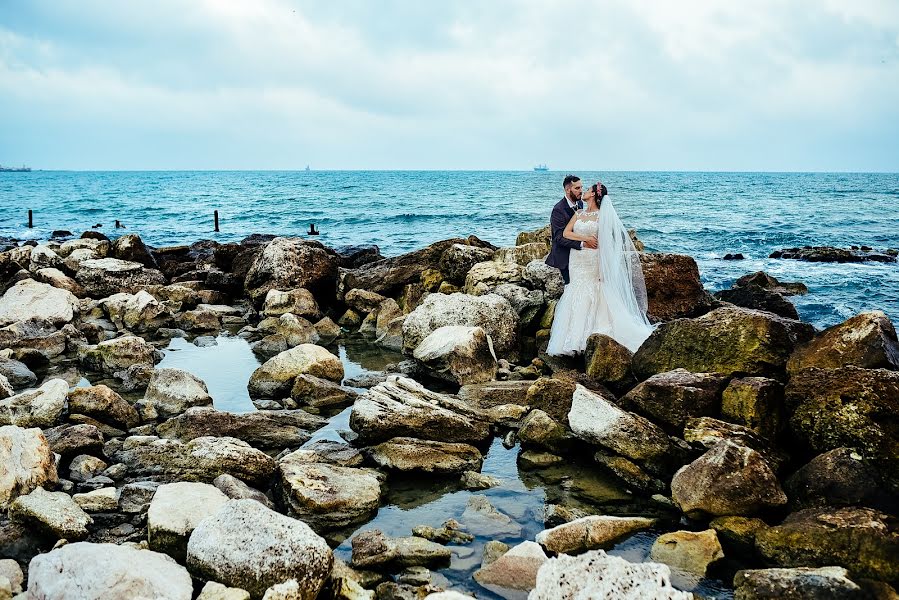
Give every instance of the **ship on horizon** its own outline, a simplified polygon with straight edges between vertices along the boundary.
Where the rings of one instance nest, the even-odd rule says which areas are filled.
[[[31,168],[24,165],[21,167],[7,167],[0,164],[0,172],[31,172],[32,170]]]
[[[544,171],[548,171],[548,168],[546,164],[537,164],[539,165],[533,167],[533,170],[536,171],[540,172]]]

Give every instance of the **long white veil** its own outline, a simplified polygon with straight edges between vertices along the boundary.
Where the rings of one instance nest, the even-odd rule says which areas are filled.
[[[646,315],[648,305],[646,287],[638,253],[624,225],[618,215],[610,198],[607,194],[601,201],[598,219],[598,252],[603,293],[614,328],[614,338],[632,351],[636,351],[654,329]]]

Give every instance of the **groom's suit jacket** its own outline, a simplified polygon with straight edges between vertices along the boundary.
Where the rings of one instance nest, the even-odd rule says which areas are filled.
[[[569,259],[569,254],[572,249],[581,250],[581,242],[564,238],[563,233],[574,212],[568,204],[568,200],[564,197],[553,207],[550,220],[552,241],[550,253],[545,261],[547,265],[560,269],[565,283],[568,284],[570,280],[568,271]],[[576,204],[580,207],[580,201]]]

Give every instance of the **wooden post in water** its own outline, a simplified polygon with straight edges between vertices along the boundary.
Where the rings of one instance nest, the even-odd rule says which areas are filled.
[[[219,224],[219,215],[218,210],[214,210],[214,232],[218,232],[220,231]]]
[[[28,211],[28,228],[33,228],[33,212],[30,208]]]

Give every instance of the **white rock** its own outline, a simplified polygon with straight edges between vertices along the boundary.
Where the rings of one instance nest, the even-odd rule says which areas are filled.
[[[323,347],[312,344],[302,344],[280,353],[267,361],[253,372],[248,384],[248,391],[252,397],[286,397],[289,393],[295,378],[303,373],[338,382],[343,379],[344,370],[339,358]]]
[[[68,291],[77,297],[84,297],[84,290],[75,280],[56,268],[48,268],[38,269],[34,274],[35,278],[39,281],[59,289]]]
[[[71,292],[29,279],[15,283],[0,299],[0,327],[19,321],[25,321],[31,319],[41,319],[49,321],[58,326],[71,322],[77,312],[78,300]]]
[[[202,380],[190,373],[179,369],[169,368],[162,368],[153,370],[144,398],[144,404],[154,407],[160,417],[167,418],[183,413],[189,408],[197,406],[211,406],[214,402],[208,392],[206,385]]]
[[[203,578],[215,580],[230,586],[245,589],[254,597],[261,597],[269,587],[295,578],[300,584],[301,599],[314,600],[330,574],[333,563],[333,555],[325,540],[312,531],[305,523],[270,510],[254,500],[239,499],[229,501],[216,513],[200,522],[190,537],[187,549],[187,565],[194,573]]]
[[[651,562],[633,563],[618,557],[608,555],[601,549],[573,557],[564,554],[545,562],[538,572],[536,588],[529,594],[528,600],[573,600],[627,598],[651,598],[655,600],[693,600],[693,594],[673,588],[670,581],[670,570],[667,566]]]
[[[118,507],[119,493],[116,487],[105,487],[85,493],[77,494],[73,494],[73,499],[85,512],[115,512]]]
[[[39,428],[25,429],[15,426],[1,426],[0,431],[0,463],[3,467],[0,471],[0,509],[5,509],[11,501],[21,494],[26,494],[47,483],[53,484],[58,480],[54,456],[44,435]]]
[[[92,524],[93,520],[69,495],[63,492],[50,492],[41,488],[37,488],[30,493],[19,497],[10,504],[9,515],[12,521],[34,526],[46,532],[51,533],[61,539],[74,540],[80,540],[88,535],[87,525]]]
[[[237,588],[231,588],[210,580],[202,589],[200,594],[196,600],[250,600],[250,594],[244,590]]]
[[[140,599],[190,600],[193,595],[193,585],[188,571],[168,556],[148,550],[140,550],[130,546],[81,542],[65,545],[50,552],[36,556],[29,565],[28,600],[125,600]]]
[[[508,590],[517,591],[529,591],[535,587],[538,570],[548,559],[540,545],[531,541],[526,541],[517,545],[504,554],[495,561],[475,572],[473,577],[481,585],[497,594],[507,598],[514,597],[517,594],[508,594]]]
[[[284,314],[291,314],[302,317],[315,318],[320,314],[319,308],[311,292],[303,288],[299,288],[288,291],[269,290],[265,297],[263,315],[269,317],[279,317]]]
[[[606,547],[638,531],[652,527],[656,521],[646,517],[630,516],[590,515],[543,531],[537,534],[536,541],[550,552],[563,553],[569,553]]]
[[[59,268],[63,263],[62,258],[52,249],[45,245],[41,244],[33,248],[30,257],[30,264],[28,269],[33,272],[43,268]]]
[[[202,519],[217,512],[229,499],[226,495],[213,485],[194,482],[178,482],[161,485],[157,490],[151,502],[147,515],[148,541],[151,549],[169,554],[177,559],[183,559],[186,553],[186,545],[190,535]]]
[[[51,379],[35,390],[28,390],[0,401],[0,425],[17,425],[21,427],[40,427],[47,428],[57,425],[65,408],[69,385],[63,379]]]
[[[413,352],[413,357],[427,369],[432,375],[461,385],[486,382],[494,379],[497,369],[496,360],[491,339],[481,327],[469,327],[456,325],[440,327],[427,336]]]
[[[6,376],[0,373],[0,399],[5,399],[11,397],[15,395],[15,391]]]
[[[24,576],[22,569],[16,561],[12,559],[0,559],[0,579],[5,578],[9,583],[9,589],[12,594],[18,594],[23,590]]]

